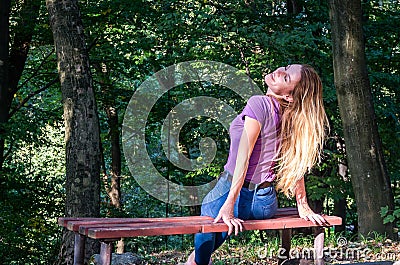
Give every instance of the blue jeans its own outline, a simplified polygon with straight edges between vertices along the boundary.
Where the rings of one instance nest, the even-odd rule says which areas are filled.
[[[256,188],[252,190],[242,187],[239,196],[234,205],[234,216],[243,220],[266,219],[271,218],[276,212],[278,207],[276,193],[273,186],[261,189]],[[216,186],[205,196],[201,209],[201,215],[215,218],[218,214],[220,209],[226,200],[232,183],[228,180],[229,172],[225,171],[221,174]],[[199,233],[195,235],[195,262],[199,265],[208,264],[212,253],[224,242],[227,237],[227,232],[221,233]]]

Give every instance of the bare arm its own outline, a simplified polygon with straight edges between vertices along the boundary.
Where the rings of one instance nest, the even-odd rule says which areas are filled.
[[[217,222],[221,219],[229,226],[228,234],[231,234],[233,229],[234,229],[236,236],[240,230],[242,231],[242,223],[243,221],[237,218],[234,218],[234,206],[235,202],[239,195],[241,189],[243,185],[248,166],[249,159],[253,150],[256,141],[261,129],[261,124],[256,120],[247,116],[245,118],[244,127],[239,144],[237,157],[236,161],[235,170],[233,174],[232,184],[227,199],[224,204],[221,208],[219,213],[213,222]]]
[[[305,186],[304,177],[302,179],[298,181],[295,189],[296,199],[299,215],[302,218],[306,220],[311,221],[315,224],[323,225],[327,223],[325,219],[319,214],[314,213],[308,204]]]

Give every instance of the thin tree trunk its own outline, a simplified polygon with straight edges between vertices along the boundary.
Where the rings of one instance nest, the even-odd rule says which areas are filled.
[[[109,195],[111,199],[112,204],[117,208],[121,208],[121,191],[120,187],[121,165],[121,158],[120,137],[118,117],[118,112],[116,108],[110,105],[105,107],[106,112],[107,114],[109,127],[110,131],[111,151],[111,188],[109,192]]]
[[[342,218],[342,224],[337,226],[335,226],[335,232],[344,232],[346,229],[347,219],[346,221],[347,209],[347,199],[344,195],[342,197],[334,199],[333,214],[333,215],[338,216]],[[338,166],[338,177],[342,178],[344,181],[349,178],[348,173],[348,169],[347,165],[344,164],[343,161],[339,161]],[[343,138],[337,138],[337,147],[339,152],[341,153],[345,152],[345,145],[342,139]],[[347,193],[343,192],[342,195],[346,194]],[[341,189],[339,188],[339,190],[343,190]]]
[[[11,104],[15,94],[18,90],[18,85],[24,68],[33,34],[36,20],[39,14],[40,1],[36,0],[24,1],[20,2],[21,8],[17,15],[22,18],[17,23],[14,28],[14,35],[13,42],[10,46],[9,29],[9,20],[11,9],[11,0],[2,0],[0,3],[0,170],[2,169],[4,160],[5,144],[5,137],[6,132],[3,126],[9,121]]]
[[[111,185],[106,184],[106,191],[110,198],[111,204],[117,208],[121,208],[121,191],[120,187],[121,167],[121,161],[122,154],[120,144],[120,136],[118,110],[115,106],[116,105],[115,98],[112,93],[112,90],[110,86],[111,82],[108,69],[106,63],[97,63],[93,65],[99,74],[101,90],[104,96],[103,101],[104,106],[104,110],[107,116],[107,121],[109,128],[109,138],[111,145]],[[108,175],[105,167],[105,163],[103,162],[104,174],[107,178]],[[104,153],[103,155],[103,159],[104,161]]]
[[[93,65],[98,73],[99,73],[101,90],[104,97],[103,101],[104,107],[107,117],[107,121],[109,129],[109,138],[111,145],[111,170],[110,174],[111,178],[111,184],[108,183],[108,176],[104,158],[104,150],[102,147],[103,170],[105,189],[110,199],[113,206],[118,209],[121,209],[122,205],[121,200],[121,168],[122,154],[120,144],[120,128],[119,124],[118,109],[114,106],[116,105],[115,98],[112,93],[112,90],[110,86],[111,82],[108,69],[105,63],[97,63]],[[124,253],[125,245],[123,238],[116,243],[116,253]]]
[[[373,231],[393,236],[393,224],[384,225],[380,213],[381,207],[388,206],[393,210],[393,196],[389,179],[383,157],[381,141],[378,133],[365,57],[365,49],[363,37],[361,0],[330,0],[330,15],[332,34],[334,78],[342,121],[349,169],[357,205],[358,221],[358,227],[360,234],[367,235]]]
[[[303,8],[303,4],[301,0],[288,0],[286,1],[287,9],[288,14],[296,15],[300,13],[301,12]]]
[[[341,198],[341,199],[334,200],[334,202],[333,215],[338,216],[342,218],[342,225],[335,226],[335,233],[342,232],[346,231],[345,230],[346,220],[346,206],[347,202],[345,198]]]
[[[46,3],[48,11],[56,49],[64,110],[66,161],[66,190],[65,215],[75,217],[98,217],[100,213],[100,145],[98,117],[89,64],[89,59],[85,42],[83,25],[80,16],[77,0],[47,0]],[[59,264],[72,264],[73,242],[73,233],[64,231]],[[91,255],[99,251],[98,242],[91,240],[87,240],[85,258],[86,263]]]
[[[111,199],[112,204],[118,209],[121,209],[121,182],[120,184],[121,176],[121,159],[120,136],[119,125],[118,112],[116,108],[110,105],[111,106],[106,106],[106,111],[110,130],[111,152],[111,188],[108,193]],[[116,253],[124,253],[125,246],[124,239],[122,239],[117,242],[116,247]]]
[[[5,131],[3,127],[8,120],[8,115],[9,109],[8,105],[10,91],[8,79],[9,67],[9,19],[11,8],[11,0],[2,0],[0,3],[0,170],[2,170],[4,159],[4,153],[5,143],[3,135],[4,135]]]

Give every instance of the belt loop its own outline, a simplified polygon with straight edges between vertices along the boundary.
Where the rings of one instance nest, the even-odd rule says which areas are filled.
[[[261,183],[257,183],[256,185],[255,183],[255,189],[254,187],[255,193],[257,191]]]

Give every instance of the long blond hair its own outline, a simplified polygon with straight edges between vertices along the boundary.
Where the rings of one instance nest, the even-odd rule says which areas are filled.
[[[329,128],[328,120],[324,109],[322,93],[322,83],[320,78],[314,69],[308,65],[302,65],[301,72],[301,79],[295,87],[292,93],[293,102],[281,102],[281,115],[280,146],[276,170],[277,182],[276,188],[281,191],[287,196],[293,196],[295,192],[295,188],[296,184],[315,164],[320,159],[323,146],[324,139]]]

